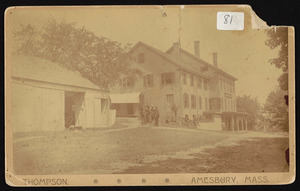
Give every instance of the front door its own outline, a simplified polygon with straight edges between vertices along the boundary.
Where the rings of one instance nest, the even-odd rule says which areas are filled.
[[[172,113],[172,108],[174,104],[174,95],[172,94],[167,94],[166,110],[167,113]]]

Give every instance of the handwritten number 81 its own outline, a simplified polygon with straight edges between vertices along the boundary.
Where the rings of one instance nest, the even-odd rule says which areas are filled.
[[[230,23],[231,25],[233,18],[232,14],[231,16],[227,14],[224,16],[224,24],[228,24],[228,19],[230,18],[229,24]]]

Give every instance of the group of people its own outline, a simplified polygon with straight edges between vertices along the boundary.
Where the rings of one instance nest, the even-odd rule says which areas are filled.
[[[159,110],[157,106],[153,106],[152,104],[152,106],[146,105],[147,106],[142,106],[140,112],[141,117],[142,125],[152,124],[154,120],[155,123],[155,126],[158,126],[159,118]]]

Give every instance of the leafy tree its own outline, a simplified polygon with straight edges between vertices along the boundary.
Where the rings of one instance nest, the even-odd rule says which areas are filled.
[[[236,101],[237,106],[237,110],[241,112],[246,112],[248,115],[248,128],[250,129],[254,129],[258,122],[258,119],[260,115],[260,111],[261,107],[259,103],[256,98],[251,98],[251,96],[249,95],[245,95],[243,96],[237,96]]]
[[[272,49],[279,48],[278,57],[276,58],[270,59],[269,62],[277,67],[277,68],[282,69],[283,73],[278,79],[279,84],[281,89],[286,90],[288,90],[288,31],[287,27],[273,27],[272,29],[268,29],[266,32],[269,38],[268,39],[265,43]]]
[[[23,54],[30,55],[32,56],[37,54],[40,50],[41,47],[39,47],[40,43],[39,42],[40,38],[39,31],[33,26],[29,24],[27,25],[26,26],[21,24],[19,27],[19,30],[15,31],[14,34],[14,47],[15,51],[16,51]]]
[[[19,29],[14,33],[17,44],[16,52],[24,54],[44,58],[60,64],[71,69],[79,71],[82,75],[101,87],[106,88],[117,83],[121,75],[132,75],[139,74],[139,71],[132,69],[128,63],[124,62],[124,57],[131,45],[123,45],[120,43],[101,36],[99,37],[92,32],[85,29],[84,27],[80,28],[76,26],[76,23],[68,23],[64,21],[58,22],[51,18],[39,31],[31,25],[23,26],[22,24]]]
[[[271,130],[277,130],[288,131],[289,128],[288,123],[288,107],[285,100],[284,95],[285,97],[285,91],[284,91],[280,89],[271,92],[267,98],[266,102],[263,108],[263,113],[265,117],[267,127]]]

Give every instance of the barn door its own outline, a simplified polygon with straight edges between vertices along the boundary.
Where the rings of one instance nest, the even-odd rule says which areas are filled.
[[[102,125],[107,126],[108,122],[108,100],[106,99],[101,99],[101,113]]]
[[[94,101],[94,125],[97,127],[102,127],[107,125],[108,119],[108,101],[107,99],[95,98]]]
[[[96,126],[100,126],[101,124],[101,99],[99,98],[95,98],[94,101],[94,125]]]

